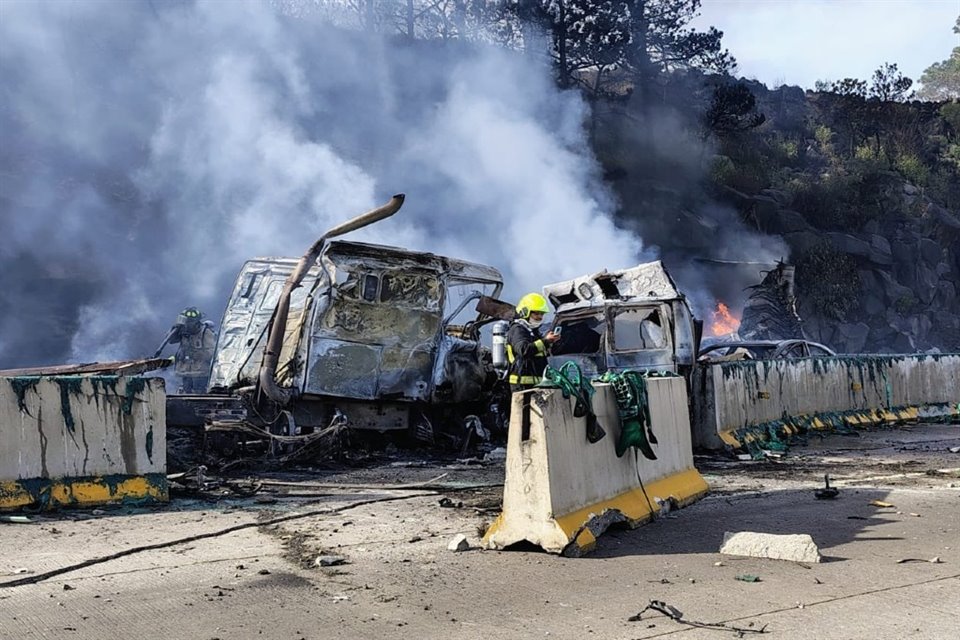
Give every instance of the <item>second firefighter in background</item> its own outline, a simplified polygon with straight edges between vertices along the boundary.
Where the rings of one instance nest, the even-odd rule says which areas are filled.
[[[522,298],[516,307],[517,317],[511,324],[507,334],[507,356],[509,364],[508,380],[512,393],[528,389],[539,383],[545,370],[551,345],[559,340],[559,336],[551,331],[544,335],[539,331],[545,316],[549,311],[547,300],[541,294],[529,293]]]

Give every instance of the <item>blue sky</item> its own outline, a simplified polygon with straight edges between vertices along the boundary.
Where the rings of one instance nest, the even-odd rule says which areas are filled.
[[[724,32],[724,42],[739,62],[738,75],[759,80],[770,86],[788,84],[811,88],[816,80],[855,77],[866,79],[884,62],[896,62],[901,71],[916,81],[930,64],[948,58],[953,47],[960,45],[960,35],[954,34],[952,29],[960,12],[960,0],[702,0],[701,15],[693,25],[702,29],[712,24]]]

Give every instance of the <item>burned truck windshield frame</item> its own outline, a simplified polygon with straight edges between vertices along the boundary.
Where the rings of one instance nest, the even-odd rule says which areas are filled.
[[[597,314],[568,319],[564,318],[559,319],[558,326],[562,328],[560,340],[555,344],[552,350],[553,355],[576,354],[594,355],[600,352],[604,341],[604,333],[606,325],[602,312]]]
[[[659,308],[632,308],[620,309],[613,312],[613,347],[616,352],[625,352],[662,349],[669,347]]]
[[[377,276],[370,274],[364,275],[362,293],[361,295],[363,299],[369,302],[373,302],[377,300],[379,282],[379,278]]]
[[[439,279],[435,273],[417,270],[392,270],[375,273],[348,270],[340,267],[337,273],[337,281],[336,288],[341,298],[349,300],[360,300],[370,303],[385,303],[411,309],[420,309],[434,312],[439,310],[440,306],[441,289]]]

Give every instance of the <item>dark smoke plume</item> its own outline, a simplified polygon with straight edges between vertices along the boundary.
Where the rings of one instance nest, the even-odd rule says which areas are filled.
[[[399,216],[356,234],[357,238],[488,262],[504,271],[510,297],[580,273],[631,265],[645,257],[638,236],[618,230],[612,221],[615,201],[602,182],[583,131],[588,108],[575,92],[557,92],[547,69],[495,46],[407,42],[330,25],[315,12],[293,13],[267,2],[102,2],[2,2],[0,10],[0,367],[138,357],[151,353],[180,308],[196,304],[217,321],[242,260],[259,255],[299,255],[323,230],[404,190],[409,198]]]

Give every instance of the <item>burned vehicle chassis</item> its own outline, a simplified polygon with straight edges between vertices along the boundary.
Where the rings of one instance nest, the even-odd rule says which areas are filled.
[[[286,258],[261,258],[247,261],[241,269],[222,319],[207,395],[168,397],[168,423],[174,426],[202,426],[213,431],[235,430],[249,434],[259,429],[283,440],[316,433],[338,423],[349,427],[351,432],[391,432],[416,435],[418,439],[463,445],[471,436],[502,425],[494,401],[502,385],[480,340],[480,328],[494,319],[474,310],[475,302],[501,293],[502,275],[494,267],[393,247],[327,239],[341,232],[329,232],[299,261]],[[358,229],[374,211],[337,228]],[[394,212],[403,199],[394,197]]]

